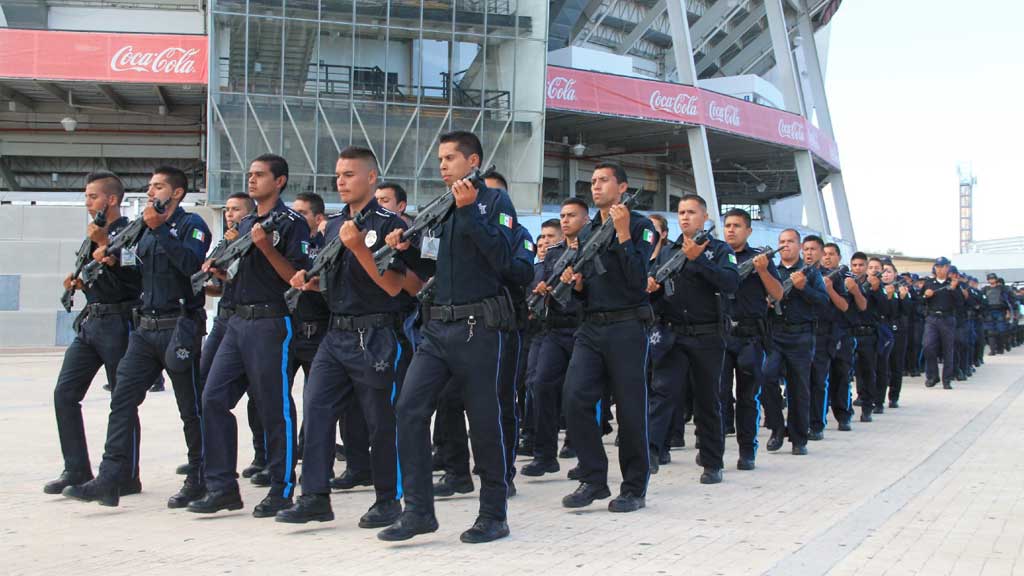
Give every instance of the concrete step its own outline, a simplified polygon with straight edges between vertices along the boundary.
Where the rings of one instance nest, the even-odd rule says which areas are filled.
[[[65,275],[73,271],[76,252],[80,246],[82,239],[64,239],[0,240],[0,274],[61,274]]]
[[[77,312],[67,313],[50,309],[24,309],[16,311],[0,311],[0,347],[17,346],[67,346],[73,339],[72,325]]]
[[[89,220],[84,206],[52,206],[8,205],[0,205],[0,240],[27,240],[38,239],[49,240],[62,239],[67,240],[76,239],[81,243]]]

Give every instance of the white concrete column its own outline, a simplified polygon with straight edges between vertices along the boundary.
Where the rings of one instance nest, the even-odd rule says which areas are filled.
[[[839,225],[841,238],[856,246],[856,239],[849,206],[846,195],[844,182],[841,171],[830,174],[829,183],[831,188]]]
[[[794,152],[794,158],[808,227],[826,234],[831,234],[824,207],[823,197],[818,186],[811,153],[805,150]]]
[[[715,223],[717,228],[721,231],[720,211],[713,176],[706,128],[701,126],[687,128],[687,133],[690,155],[697,193],[706,201],[709,215]],[[673,43],[673,53],[678,73],[679,83],[697,86],[698,79],[694,61],[689,26],[686,16],[686,0],[667,0],[667,7]],[[676,208],[669,206],[670,211]]]

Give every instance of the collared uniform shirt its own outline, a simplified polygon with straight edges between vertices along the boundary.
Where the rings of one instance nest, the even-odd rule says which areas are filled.
[[[232,281],[235,285],[235,300],[237,305],[270,304],[283,303],[283,295],[290,287],[289,283],[281,278],[263,253],[254,244],[247,254],[239,260],[237,274]],[[239,238],[250,232],[255,224],[265,222],[275,213],[285,213],[284,217],[272,233],[268,233],[275,249],[297,270],[308,268],[309,236],[309,227],[304,217],[287,207],[280,198],[274,207],[265,215],[249,214],[238,225]]]
[[[816,307],[828,301],[828,296],[825,290],[821,275],[817,269],[805,266],[803,260],[798,260],[793,266],[788,267],[781,263],[778,267],[780,278],[784,281],[797,271],[804,271],[807,280],[804,290],[799,290],[794,287],[782,301],[782,317],[787,324],[798,324],[814,322],[817,316]]]
[[[165,314],[178,312],[182,299],[187,310],[194,311],[203,307],[205,300],[205,291],[193,294],[190,277],[200,269],[211,243],[210,231],[201,217],[196,214],[187,212],[178,205],[165,223],[155,229],[145,229],[136,249],[137,261],[142,277],[142,310],[147,313]]]
[[[739,275],[736,267],[737,259],[731,247],[723,241],[711,238],[703,251],[695,260],[687,260],[677,275],[672,279],[675,285],[673,295],[667,295],[663,287],[653,295],[656,311],[663,321],[678,325],[710,324],[721,321],[725,314],[726,298],[735,292],[739,285]],[[676,242],[665,246],[659,253],[655,267],[665,264],[683,246],[683,239],[679,238]]]
[[[92,286],[85,286],[83,290],[88,303],[114,304],[138,300],[142,289],[141,275],[138,266],[116,266],[104,270],[104,274],[99,274]],[[109,239],[113,240],[129,223],[128,219],[122,216],[109,224],[107,231]],[[90,244],[90,254],[98,248],[94,242]]]
[[[614,233],[609,241],[611,245],[599,256],[607,272],[602,275],[592,275],[584,280],[582,293],[577,295],[583,299],[585,312],[607,312],[633,308],[649,305],[650,301],[646,288],[650,261],[658,235],[652,222],[641,214],[630,211],[630,241],[621,244]],[[590,223],[584,229],[585,233],[581,234],[580,247],[584,246],[587,237],[598,230],[603,222],[599,211]]]
[[[756,270],[741,282],[733,296],[731,304],[731,314],[734,321],[749,320],[764,320],[767,315],[767,292]],[[756,249],[746,245],[742,251],[735,253],[737,260],[737,266],[752,259],[764,251],[760,249]],[[773,260],[769,259],[767,270],[770,275],[781,282],[778,270]]]

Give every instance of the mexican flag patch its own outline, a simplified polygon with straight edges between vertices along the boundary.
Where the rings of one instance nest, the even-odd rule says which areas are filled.
[[[655,235],[653,231],[645,229],[642,236],[643,240],[649,243],[653,243]]]
[[[534,252],[534,246],[532,242],[528,240],[524,240],[524,247],[527,251]]]
[[[514,220],[512,216],[502,213],[499,216],[499,224],[507,227],[511,229],[514,224]]]
[[[197,240],[201,242],[205,241],[205,236],[204,232],[198,229],[193,229],[192,233],[192,237]]]
[[[737,260],[734,254],[729,254],[728,257],[729,261],[734,265],[738,264],[737,263]]]
[[[302,241],[301,244],[301,250],[302,254],[307,255],[309,254],[309,243],[306,241]]]

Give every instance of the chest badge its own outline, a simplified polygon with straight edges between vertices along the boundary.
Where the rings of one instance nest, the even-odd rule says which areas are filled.
[[[276,246],[280,243],[281,238],[280,233],[276,230],[274,230],[272,234],[272,243],[275,247]]]
[[[188,360],[190,356],[190,353],[188,349],[183,347],[178,347],[175,351],[175,356],[180,360]]]
[[[714,258],[714,251],[709,249],[704,252],[704,256],[711,260]]]
[[[377,243],[378,237],[376,230],[369,230],[364,238],[364,242],[367,248],[371,248]]]
[[[172,225],[170,228],[169,233],[172,237],[177,238],[178,238],[178,230]]]
[[[379,360],[374,363],[374,370],[379,373],[382,373],[386,371],[388,366],[387,362],[383,360]]]
[[[649,343],[656,346],[661,342],[662,338],[660,331],[655,330],[651,332],[649,339]]]
[[[487,207],[486,205],[482,203],[478,203],[478,207],[481,215],[486,215],[487,211]]]

